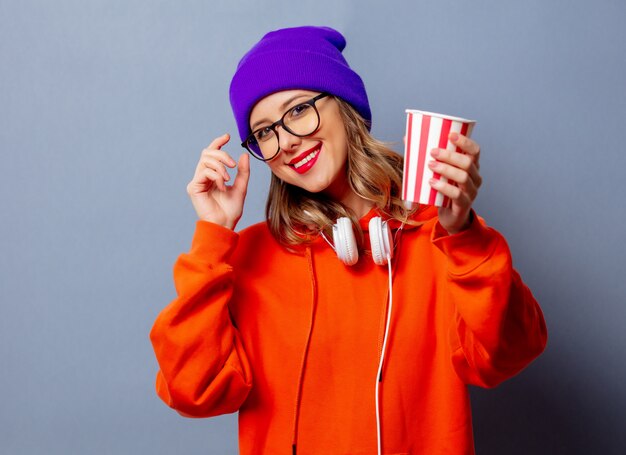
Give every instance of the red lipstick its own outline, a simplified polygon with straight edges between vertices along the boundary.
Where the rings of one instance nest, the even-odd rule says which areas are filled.
[[[291,160],[288,164],[293,169],[300,174],[304,174],[313,167],[317,160],[321,151],[321,143],[311,149],[298,155],[297,157]]]

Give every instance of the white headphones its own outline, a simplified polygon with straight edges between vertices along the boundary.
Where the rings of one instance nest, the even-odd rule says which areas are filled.
[[[346,265],[354,265],[358,261],[359,255],[351,220],[346,217],[340,217],[332,227],[334,248],[339,259]],[[386,221],[382,221],[381,217],[373,217],[369,223],[369,236],[373,261],[378,265],[385,265],[389,259],[393,257],[393,241],[392,236]]]

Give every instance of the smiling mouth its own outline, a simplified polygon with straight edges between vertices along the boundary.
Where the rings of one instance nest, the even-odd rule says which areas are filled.
[[[313,150],[309,152],[300,159],[299,157],[297,161],[296,161],[292,163],[287,164],[295,169],[299,169],[300,168],[312,160],[316,158],[319,153],[321,148],[321,144],[317,146],[313,149]]]

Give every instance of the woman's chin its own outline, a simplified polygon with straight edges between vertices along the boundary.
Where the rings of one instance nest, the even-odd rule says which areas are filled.
[[[319,193],[323,192],[328,189],[329,183],[325,181],[305,181],[307,182],[299,181],[294,181],[282,180],[293,186],[295,186],[310,193]]]

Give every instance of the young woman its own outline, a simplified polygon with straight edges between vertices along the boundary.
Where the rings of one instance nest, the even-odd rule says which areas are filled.
[[[272,178],[266,210],[267,220],[236,233],[234,229],[243,211],[250,168],[248,153],[241,156],[237,164],[223,148],[231,138],[226,134],[214,140],[202,153],[194,176],[187,189],[199,218],[190,251],[180,256],[173,269],[178,297],[160,313],[150,334],[158,361],[157,391],[162,400],[184,416],[205,417],[239,411],[239,441],[241,454],[470,454],[474,451],[467,384],[491,388],[520,371],[544,350],[547,329],[539,306],[513,267],[506,240],[473,212],[472,205],[481,184],[478,143],[456,133],[449,137],[465,154],[434,148],[430,165],[457,185],[434,180],[431,185],[452,200],[451,208],[406,207],[400,198],[403,158],[369,135],[371,115],[363,82],[341,55],[346,40],[337,31],[324,27],[300,27],[269,32],[241,60],[231,83],[230,96],[243,147],[271,168]],[[226,168],[238,168],[232,185]]]

